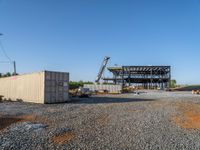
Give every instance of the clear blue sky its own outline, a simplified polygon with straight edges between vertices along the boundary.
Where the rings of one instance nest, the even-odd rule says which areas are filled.
[[[94,80],[96,76],[103,58],[106,55],[112,57],[109,66],[116,64],[121,65],[172,65],[172,77],[176,79],[180,84],[200,84],[200,0],[0,0],[0,32],[5,34],[0,38],[9,56],[17,62],[17,68],[19,73],[24,73],[45,70],[69,71],[71,75],[71,80]],[[5,64],[0,64],[0,72],[12,71],[11,65]],[[7,59],[0,53],[0,61]]]

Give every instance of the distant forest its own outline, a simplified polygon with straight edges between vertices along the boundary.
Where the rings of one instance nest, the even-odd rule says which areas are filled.
[[[9,77],[15,74],[8,72],[6,74],[0,73],[0,78],[3,77]]]

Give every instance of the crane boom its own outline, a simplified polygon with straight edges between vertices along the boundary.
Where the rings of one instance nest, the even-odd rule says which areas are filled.
[[[96,83],[100,83],[99,82],[103,74],[103,72],[104,72],[108,62],[108,60],[111,58],[106,56],[103,61],[102,65],[101,66],[98,74],[95,81]]]

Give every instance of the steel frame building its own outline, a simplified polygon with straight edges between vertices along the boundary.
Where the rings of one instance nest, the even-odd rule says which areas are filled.
[[[120,84],[123,86],[130,86],[132,85],[144,88],[145,89],[156,89],[161,88],[159,89],[169,88],[169,83],[171,79],[171,67],[169,66],[123,66],[121,67],[109,67],[108,69],[113,75],[113,77],[111,78],[105,78],[102,80],[107,81],[111,81],[115,84]]]

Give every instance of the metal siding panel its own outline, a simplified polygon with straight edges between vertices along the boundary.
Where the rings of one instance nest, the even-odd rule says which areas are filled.
[[[63,73],[46,71],[44,72],[20,75],[11,77],[3,78],[0,79],[0,95],[3,95],[5,99],[10,99],[15,100],[20,99],[26,102],[43,103],[54,103],[68,101],[69,99],[69,92],[68,94],[69,88],[69,73]]]
[[[2,95],[5,97],[3,98],[15,100],[20,99],[26,102],[43,103],[44,101],[44,77],[43,72],[39,72],[39,73],[26,74],[22,75],[14,76],[0,79],[0,95]]]
[[[45,100],[46,103],[56,103],[69,101],[69,93],[68,95],[69,87],[69,73],[53,72],[46,71],[46,76],[50,76],[52,78],[46,78],[47,85],[46,83],[45,85],[46,89],[45,91],[46,95],[48,95]]]

